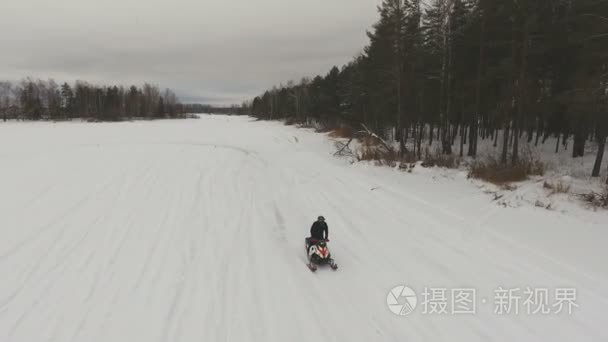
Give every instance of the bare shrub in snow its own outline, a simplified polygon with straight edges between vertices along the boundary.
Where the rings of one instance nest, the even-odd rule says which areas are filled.
[[[288,126],[295,125],[300,125],[300,127],[305,127],[305,123],[303,123],[296,118],[294,117],[288,117],[284,119],[284,124]],[[307,126],[306,128],[308,128]]]
[[[329,134],[330,137],[337,138],[343,138],[348,139],[353,138],[355,132],[354,131],[352,127],[345,125],[341,125],[341,126],[332,130]]]
[[[292,118],[287,118],[285,121],[285,125],[296,125],[296,127],[301,128],[307,128],[314,129],[318,132],[323,132],[325,125],[324,125],[318,121],[312,118],[307,118],[304,120],[298,120],[294,117],[290,117]]]
[[[484,159],[478,160],[471,164],[471,168],[469,173],[469,177],[481,179],[498,185],[502,185],[506,183],[518,182],[526,180],[529,176],[536,175],[544,175],[545,169],[545,165],[539,158],[535,157],[530,153],[524,153],[515,164],[502,164],[499,159],[493,156],[489,156]]]
[[[363,135],[359,137],[359,141],[360,141],[362,146],[367,148],[382,149],[384,148],[380,139],[375,136],[371,135]]]
[[[507,183],[500,185],[501,190],[508,191],[513,191],[517,190],[517,186]]]
[[[454,168],[458,168],[460,164],[460,158],[452,154],[445,154],[437,147],[432,154],[428,148],[425,151],[424,159],[422,165],[424,167],[433,167]]]
[[[565,194],[570,193],[571,187],[571,186],[561,181],[559,181],[556,183],[552,183],[548,181],[545,181],[543,185],[544,188],[550,190],[552,195],[553,194]]]
[[[587,202],[592,205],[592,206],[597,208],[599,207],[608,208],[608,187],[606,187],[603,193],[592,192],[584,194],[579,195],[583,201]]]
[[[357,161],[374,161],[378,165],[387,165],[392,167],[396,166],[399,159],[397,154],[393,151],[388,151],[385,149],[377,146],[371,145],[367,145],[363,144],[359,149],[357,156]]]

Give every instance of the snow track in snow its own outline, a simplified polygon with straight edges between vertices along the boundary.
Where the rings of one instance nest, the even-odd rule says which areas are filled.
[[[84,123],[12,123],[0,125],[0,314],[0,341],[367,341],[567,341],[581,339],[599,341],[608,339],[602,320],[608,303],[608,272],[596,258],[607,258],[600,241],[607,241],[605,214],[589,212],[589,219],[532,208],[497,208],[473,184],[400,173],[390,169],[353,166],[331,156],[332,146],[325,136],[275,123],[257,122],[245,117],[205,116],[198,120],[98,124]],[[389,289],[401,284],[411,286],[420,295],[425,287],[455,288],[472,287],[479,293],[476,316],[423,315],[420,307],[410,317],[394,317],[385,304]],[[500,316],[493,313],[493,291],[499,287],[575,287],[579,306],[573,315],[528,316],[524,314]],[[326,215],[330,228],[330,248],[341,270],[335,272],[323,269],[313,274],[307,269],[303,241],[315,216]],[[553,236],[570,236],[568,255],[552,247]]]

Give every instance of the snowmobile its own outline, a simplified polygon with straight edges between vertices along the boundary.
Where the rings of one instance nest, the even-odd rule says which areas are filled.
[[[311,271],[315,272],[318,268],[318,266],[329,265],[333,270],[337,270],[338,266],[331,257],[331,255],[327,246],[327,240],[311,240],[309,237],[305,239],[305,244],[309,263],[307,265]]]

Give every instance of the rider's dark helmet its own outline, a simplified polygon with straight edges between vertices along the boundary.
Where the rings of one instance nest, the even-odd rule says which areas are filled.
[[[318,221],[325,221],[325,218],[323,216],[319,216],[318,219]]]

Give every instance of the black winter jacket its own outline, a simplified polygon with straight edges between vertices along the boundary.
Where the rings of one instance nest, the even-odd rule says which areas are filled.
[[[312,226],[311,229],[311,237],[314,239],[320,240],[324,239],[328,239],[328,228],[327,224],[323,221],[315,221]]]

